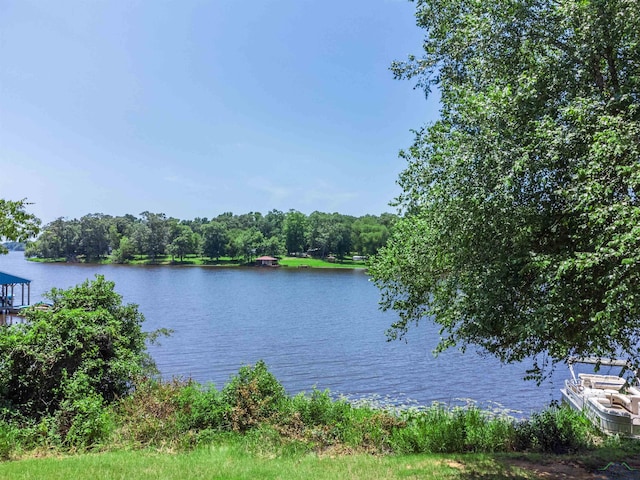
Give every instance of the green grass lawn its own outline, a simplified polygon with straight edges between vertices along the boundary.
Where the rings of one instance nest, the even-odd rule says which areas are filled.
[[[284,257],[279,260],[279,265],[283,267],[288,267],[301,268],[305,267],[312,268],[366,268],[366,262],[362,261],[355,262],[350,258],[340,261],[330,262],[326,260],[314,258]],[[228,257],[222,257],[217,260],[212,260],[191,255],[184,258],[183,261],[176,260],[172,262],[169,256],[158,257],[156,263],[161,264],[165,264],[204,265],[227,266],[243,266],[239,261]],[[149,263],[148,259],[141,258],[130,263]]]
[[[366,268],[367,264],[363,261],[353,261],[350,257],[340,261],[330,262],[326,260],[313,258],[284,257],[279,260],[280,267],[306,268],[345,268],[349,269],[360,268]],[[216,260],[212,260],[192,255],[188,255],[181,262],[177,259],[172,261],[170,256],[159,256],[154,262],[150,262],[147,256],[138,256],[128,264],[141,264],[145,265],[150,263],[159,264],[190,265],[234,266],[242,266],[241,262],[236,259],[228,257],[222,257]]]
[[[309,258],[287,257],[283,257],[279,262],[280,266],[293,267],[327,268],[366,268],[367,264],[363,261],[354,262],[350,258],[342,261],[330,262],[321,259]]]
[[[288,480],[385,479],[418,479],[427,480],[483,478],[499,479],[532,479],[537,478],[529,471],[503,463],[500,458],[487,455],[408,455],[389,456],[355,455],[322,456],[310,455],[267,458],[248,454],[236,447],[222,446],[213,446],[186,453],[175,454],[146,451],[124,451],[96,454],[87,454],[63,457],[36,458],[0,464],[0,480],[15,480],[39,479],[56,480],[142,480],[161,479],[165,480],[206,479],[284,479]]]
[[[181,261],[177,258],[172,260],[171,256],[165,255],[160,255],[152,262],[147,255],[137,255],[126,264],[130,265],[182,265],[237,266],[243,266],[242,262],[236,259],[229,257],[221,257],[218,259],[212,259],[200,257],[196,255],[188,255]],[[368,264],[364,261],[354,261],[349,257],[341,261],[330,262],[326,260],[313,258],[284,257],[280,259],[279,264],[284,267],[305,268],[345,268],[349,269],[366,268]],[[66,262],[65,258],[53,259],[48,259],[30,258],[29,260],[35,262],[47,263],[52,262]],[[100,263],[105,264],[110,263],[109,259],[104,258]]]

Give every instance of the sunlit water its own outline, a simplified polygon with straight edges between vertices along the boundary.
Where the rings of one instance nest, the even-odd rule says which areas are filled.
[[[31,279],[31,304],[41,299],[41,294],[53,287],[68,288],[100,273],[113,282],[126,303],[136,303],[146,319],[144,329],[149,331],[164,327],[174,330],[172,337],[161,339],[161,345],[149,348],[164,378],[191,377],[200,382],[212,382],[221,388],[241,366],[263,359],[289,392],[311,391],[314,387],[353,398],[377,398],[383,403],[428,405],[435,401],[457,404],[460,399],[472,399],[484,406],[496,404],[507,409],[528,414],[560,398],[559,389],[567,373],[562,367],[542,386],[521,380],[530,364],[501,366],[497,360],[471,352],[448,351],[435,358],[431,353],[437,342],[437,328],[427,322],[412,330],[404,341],[386,342],[385,331],[395,319],[394,313],[379,311],[379,292],[363,271],[340,270],[195,267],[46,264],[27,262],[21,253],[15,252],[0,257],[0,271]]]

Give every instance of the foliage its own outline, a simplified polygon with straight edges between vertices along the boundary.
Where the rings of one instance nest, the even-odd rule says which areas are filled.
[[[175,379],[166,383],[150,377],[139,382],[133,392],[118,403],[115,408],[115,416],[120,424],[119,432],[120,440],[126,443],[145,446],[150,445],[173,444],[186,448],[192,447],[210,435],[231,430],[227,419],[231,407],[223,399],[222,394],[212,384],[204,387],[191,380],[183,381]]]
[[[226,253],[226,246],[228,242],[228,233],[225,225],[219,222],[213,221],[202,226],[202,232],[204,244],[203,247],[203,253],[210,258],[214,258],[218,259]]]
[[[532,375],[539,379],[545,372],[547,358],[554,364],[571,356],[625,356],[640,365],[640,203],[640,11],[635,0],[510,0],[505,2],[446,0],[417,0],[416,19],[426,33],[422,57],[394,63],[392,69],[398,78],[414,79],[427,92],[437,87],[442,97],[441,120],[416,132],[415,144],[401,156],[409,162],[399,181],[403,192],[396,201],[403,214],[387,247],[381,252],[371,272],[382,293],[382,308],[394,309],[401,315],[390,331],[390,337],[401,337],[413,323],[430,316],[442,327],[439,351],[452,345],[477,345],[508,363],[532,356],[536,359]]]
[[[263,361],[258,361],[255,366],[244,366],[239,371],[223,389],[222,394],[225,402],[230,406],[229,417],[229,423],[234,431],[243,432],[268,419],[275,414],[280,404],[286,398],[284,388],[269,370]]]
[[[308,224],[307,241],[311,251],[314,255],[324,258],[331,252],[335,253],[339,258],[343,258],[345,254],[352,250],[351,228],[355,218],[337,214],[329,214],[315,211],[310,214],[307,223]]]
[[[99,447],[103,449],[134,448],[153,448],[186,450],[205,445],[239,444],[249,453],[270,457],[313,452],[366,453],[495,452],[528,451],[551,453],[581,451],[592,447],[596,434],[582,413],[555,406],[534,415],[529,419],[517,421],[510,417],[496,416],[473,407],[449,409],[440,404],[420,409],[388,410],[362,402],[352,404],[342,399],[333,399],[328,391],[313,390],[310,394],[303,393],[289,397],[263,361],[244,367],[220,391],[210,384],[203,386],[192,380],[161,381],[155,378],[138,378],[133,389],[109,404],[92,386],[90,377],[83,372],[63,383],[64,394],[59,407],[53,414],[36,419],[26,419],[4,410],[4,418],[0,420],[0,457],[8,458],[39,448],[61,451]]]
[[[425,410],[410,410],[402,413],[401,417],[406,423],[406,427],[395,431],[391,441],[394,450],[403,453],[428,453],[477,452],[486,452],[509,451],[513,449],[515,433],[515,423],[513,419],[508,417],[494,417],[474,407],[449,409],[440,404],[435,404]]]
[[[380,222],[376,217],[366,216],[355,221],[352,226],[352,234],[354,245],[354,250],[359,252],[363,255],[374,255],[381,247],[387,243],[389,236],[389,228]]]
[[[111,258],[114,263],[126,263],[130,261],[134,258],[135,254],[135,249],[132,241],[126,236],[122,236],[118,241],[118,248],[112,251]]]
[[[287,252],[289,254],[306,251],[305,232],[307,228],[307,217],[299,211],[292,210],[286,214],[284,222],[285,243]]]
[[[101,214],[92,214],[81,217],[79,224],[79,243],[77,253],[84,256],[90,260],[99,260],[108,253],[109,241],[109,222],[105,220],[105,216]]]
[[[299,416],[301,420],[305,425],[310,426],[326,425],[340,422],[344,420],[346,412],[351,406],[343,400],[333,401],[328,390],[321,391],[314,388],[310,396],[301,393],[292,398],[292,408]]]
[[[4,240],[23,242],[38,234],[39,230],[40,220],[32,214],[26,212],[25,208],[28,204],[25,199],[14,201],[0,199],[0,242]],[[0,254],[7,254],[7,249],[0,243]]]
[[[123,305],[120,296],[114,290],[114,284],[97,275],[96,279],[66,290],[54,289],[46,295],[53,303],[53,308],[46,310],[27,309],[27,322],[0,328],[0,394],[5,418],[41,419],[45,417],[56,417],[57,431],[63,438],[70,434],[72,439],[85,438],[81,442],[91,442],[108,430],[108,419],[102,416],[102,407],[129,393],[135,379],[151,368],[152,363],[146,352],[145,341],[146,336],[141,329],[143,318],[134,304]]]
[[[178,257],[182,261],[186,255],[197,252],[198,243],[199,245],[198,237],[188,225],[177,225],[175,236],[166,247],[166,253],[174,257]]]
[[[360,255],[371,255],[387,242],[389,230],[396,216],[388,213],[380,216],[367,215],[358,219],[345,215],[314,212],[308,216],[294,210],[285,213],[273,209],[264,216],[258,212],[237,215],[227,212],[213,219],[201,218],[190,220],[179,220],[160,213],[143,212],[139,218],[132,215],[117,217],[100,214],[88,214],[79,219],[57,219],[44,227],[38,239],[27,246],[25,255],[32,258],[49,259],[65,259],[69,261],[101,262],[107,257],[111,263],[133,263],[144,257],[151,263],[162,262],[165,255],[171,256],[171,261],[190,262],[196,256],[201,263],[219,262],[222,257],[232,257],[239,263],[251,263],[256,256],[267,255],[279,257],[288,252],[303,255],[308,251],[322,259],[332,254],[341,258],[353,252]]]
[[[246,263],[251,263],[257,252],[264,241],[264,236],[260,231],[254,228],[251,228],[247,230],[231,230],[230,235],[229,252],[233,258],[240,259]]]
[[[168,243],[169,231],[169,225],[166,216],[162,213],[153,213],[146,211],[141,214],[147,229],[145,232],[144,243],[142,244],[144,249],[143,253],[149,256],[154,260],[158,256],[165,253],[165,250]]]
[[[592,446],[592,442],[594,435],[594,428],[583,414],[572,409],[566,405],[553,405],[545,410],[533,413],[531,418],[516,425],[515,441],[517,450],[531,450],[557,454],[576,452]]]
[[[91,380],[86,373],[81,372],[66,380],[62,386],[62,399],[58,408],[53,417],[54,433],[65,445],[82,448],[96,445],[108,439],[114,428],[113,418],[110,411],[105,409],[105,399],[91,384]]]

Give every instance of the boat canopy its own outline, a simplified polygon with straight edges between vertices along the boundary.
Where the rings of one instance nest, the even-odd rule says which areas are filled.
[[[14,297],[14,288],[17,284],[21,286],[21,304],[25,306],[25,294],[24,290],[26,285],[28,290],[27,295],[27,301],[26,305],[30,304],[30,286],[31,280],[23,278],[3,272],[0,272],[0,312],[11,312],[17,306]]]
[[[631,368],[632,366],[629,361],[620,359],[612,359],[593,357],[570,357],[567,362],[570,365],[577,364],[575,363],[589,364],[604,366],[615,366]]]
[[[9,285],[26,284],[30,284],[32,280],[22,278],[14,275],[8,274],[0,271],[0,285]]]

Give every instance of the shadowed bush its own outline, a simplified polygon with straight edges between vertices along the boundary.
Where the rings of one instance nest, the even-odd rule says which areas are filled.
[[[530,419],[519,423],[516,427],[515,441],[517,450],[531,450],[559,454],[573,452],[593,446],[593,441],[596,431],[587,418],[581,413],[565,405],[552,404],[549,408],[532,414]]]
[[[403,453],[432,453],[487,452],[508,451],[512,450],[514,442],[515,423],[513,419],[506,417],[494,417],[474,407],[449,409],[440,404],[435,404],[425,410],[411,410],[400,413],[407,425],[403,428],[395,430],[391,440],[391,444],[395,451]]]

